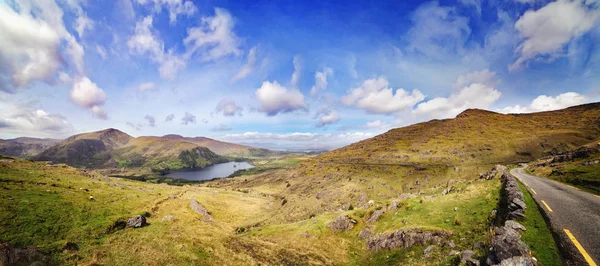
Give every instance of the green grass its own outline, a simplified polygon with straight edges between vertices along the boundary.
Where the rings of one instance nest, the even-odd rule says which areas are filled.
[[[551,231],[549,227],[541,213],[541,211],[530,194],[520,182],[518,187],[523,191],[525,201],[527,208],[525,211],[525,219],[519,222],[526,227],[526,231],[522,232],[522,239],[530,248],[534,257],[538,259],[539,265],[547,266],[556,265],[563,265],[559,252]]]

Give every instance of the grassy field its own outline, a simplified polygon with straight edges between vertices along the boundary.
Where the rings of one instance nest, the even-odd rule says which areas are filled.
[[[519,222],[528,229],[522,233],[522,239],[530,248],[534,257],[538,258],[538,264],[544,266],[563,265],[558,249],[550,229],[541,213],[539,207],[535,202],[530,193],[520,182],[519,187],[523,193],[527,208],[525,211],[525,219]]]
[[[575,160],[569,162],[555,163],[553,168],[549,165],[536,167],[535,165],[527,169],[531,174],[545,177],[575,186],[600,196],[600,163],[593,163],[596,161],[600,161],[600,152],[587,158]]]
[[[436,249],[425,257],[421,255],[424,247],[418,246],[405,250],[372,252],[366,249],[365,242],[356,236],[364,228],[371,212],[389,203],[391,199],[374,197],[375,205],[354,206],[350,209],[326,208],[300,219],[289,220],[282,217],[294,214],[300,206],[314,204],[311,200],[301,202],[292,194],[284,194],[287,185],[265,184],[241,189],[231,186],[214,187],[214,182],[201,186],[195,185],[173,186],[106,177],[95,172],[76,169],[65,165],[49,165],[22,160],[2,159],[0,163],[0,242],[8,242],[16,248],[33,246],[48,254],[56,264],[161,265],[223,264],[232,265],[285,264],[327,264],[362,265],[399,264],[444,264],[456,260],[446,247]],[[440,194],[443,188],[434,186],[421,189],[423,194],[401,201],[398,210],[386,213],[372,226],[375,232],[385,232],[406,228],[426,228],[450,231],[458,249],[471,249],[475,242],[486,242],[488,215],[495,206],[500,181],[482,181],[466,177],[455,186],[461,189],[444,196]],[[326,224],[345,213],[357,219],[359,225],[347,232],[332,232]],[[137,229],[110,229],[118,220],[145,213],[150,225]],[[247,182],[259,182],[265,175],[288,176],[289,169],[269,170],[261,175],[250,175],[230,179],[232,184]],[[215,219],[205,222],[189,208],[190,198],[195,198],[210,211]],[[62,250],[68,243],[75,243],[77,250]],[[290,202],[283,203],[282,196]]]

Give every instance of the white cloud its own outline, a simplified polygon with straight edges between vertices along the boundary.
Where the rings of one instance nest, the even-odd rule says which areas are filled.
[[[175,117],[175,115],[174,114],[170,114],[165,118],[165,122],[169,122],[173,120]]]
[[[82,38],[86,29],[89,30],[93,29],[94,25],[94,23],[91,19],[84,15],[79,15],[76,20],[74,27],[80,38]]]
[[[186,125],[190,124],[188,123],[195,124],[196,122],[196,116],[195,116],[188,112],[185,112],[185,114],[183,118],[182,116],[181,123],[181,124]]]
[[[420,103],[412,112],[416,114],[425,114],[433,118],[446,118],[453,117],[468,108],[475,108],[486,109],[500,98],[501,93],[495,89],[479,83],[474,83],[469,86],[465,87],[456,93],[452,93],[448,98],[440,97],[435,98],[426,102]]]
[[[226,134],[221,139],[226,141],[251,145],[278,150],[295,150],[299,151],[322,150],[327,150],[344,146],[373,136],[373,134],[369,133],[356,132],[354,133],[332,134],[307,133],[299,132],[281,134],[271,133],[247,132],[240,134]]]
[[[144,5],[144,4],[153,3],[154,5],[154,11],[159,14],[163,8],[166,8],[169,14],[169,19],[171,24],[175,23],[177,19],[177,16],[181,15],[185,15],[190,16],[197,12],[197,7],[191,1],[175,0],[137,0],[138,3]]]
[[[559,95],[555,97],[543,95],[538,96],[533,100],[531,104],[522,106],[520,105],[511,106],[498,110],[503,113],[526,113],[556,110],[566,108],[571,106],[580,105],[588,102],[588,98],[575,92],[568,92]]]
[[[156,125],[156,122],[154,117],[148,114],[143,118],[148,121],[148,126],[153,127],[157,126]]]
[[[517,71],[523,68],[527,62],[540,56],[545,56],[552,60],[560,55],[562,48],[572,40],[581,36],[597,25],[600,20],[600,10],[596,7],[588,7],[581,1],[556,1],[548,4],[537,11],[529,10],[516,22],[515,27],[524,39],[523,43],[517,47],[517,52],[521,55],[513,64],[509,65],[509,71]]]
[[[410,108],[425,98],[425,95],[416,89],[411,92],[406,91],[403,89],[396,89],[395,91],[391,88],[389,88],[389,83],[386,78],[380,76],[379,78],[366,80],[360,87],[354,88],[349,90],[346,95],[342,97],[342,102],[346,105],[352,105],[365,110],[370,113],[385,114],[392,114],[400,112]]]
[[[322,127],[327,125],[334,124],[340,121],[340,119],[339,115],[335,112],[331,111],[328,106],[324,105],[315,113],[315,114],[314,118],[317,119],[316,127]]]
[[[151,60],[159,64],[159,73],[162,78],[172,80],[176,78],[178,71],[186,67],[186,61],[182,58],[171,51],[164,52],[164,43],[153,32],[154,30],[152,26],[153,22],[153,18],[151,16],[147,16],[143,19],[136,23],[135,32],[130,38],[127,43],[131,53],[139,55],[149,54]]]
[[[100,45],[96,45],[96,50],[97,52],[103,60],[106,60],[107,58],[107,52],[104,47]]]
[[[457,91],[461,89],[474,83],[479,83],[485,85],[489,87],[495,87],[498,81],[496,79],[496,73],[488,70],[489,69],[485,69],[481,71],[471,72],[467,74],[459,76],[457,80],[453,86],[453,90]]]
[[[412,28],[408,31],[408,39],[410,43],[407,49],[415,53],[423,55],[431,59],[444,59],[464,52],[464,46],[470,35],[471,31],[468,18],[458,15],[456,9],[452,7],[439,6],[438,2],[433,1],[422,5],[416,10],[411,18],[414,24]]]
[[[147,82],[140,84],[138,87],[138,91],[142,92],[156,89],[156,85],[152,82]]]
[[[236,116],[234,115],[242,116],[243,112],[243,108],[235,103],[235,101],[228,99],[222,99],[218,104],[215,110],[217,113],[221,113],[225,116]]]
[[[215,132],[228,131],[232,130],[232,128],[228,126],[223,124],[218,124],[220,125],[213,127],[215,128],[210,129]]]
[[[377,121],[367,122],[364,127],[364,128],[371,129],[382,129],[390,127],[390,125],[386,123],[381,121],[382,120],[375,120]]]
[[[106,99],[106,93],[94,83],[86,77],[82,77],[75,80],[73,84],[73,87],[70,93],[70,97],[73,102],[81,107],[90,109],[93,115],[101,119],[106,119],[107,117],[106,113],[100,106],[104,104]]]
[[[311,95],[316,95],[319,91],[324,90],[325,90],[328,84],[327,79],[327,77],[329,77],[333,75],[333,70],[330,68],[326,67],[322,69],[324,70],[322,71],[317,71],[315,75],[315,84],[311,89]]]
[[[242,54],[239,48],[241,42],[238,36],[232,31],[235,24],[234,19],[226,9],[219,8],[215,8],[215,16],[211,17],[203,17],[201,20],[201,25],[197,27],[187,28],[188,36],[183,40],[187,49],[186,56],[196,55],[202,62],[214,61],[231,54],[236,55]]]
[[[0,130],[6,133],[18,134],[20,136],[35,136],[52,137],[57,135],[62,135],[73,131],[72,127],[61,114],[51,114],[41,109],[34,108],[28,104],[23,104],[10,97],[10,101],[3,101],[9,99],[2,99],[0,106]]]
[[[231,80],[233,82],[240,80],[246,77],[251,73],[252,73],[254,65],[255,65],[257,57],[256,54],[257,47],[255,46],[249,50],[247,57],[247,62],[238,72]]]
[[[297,56],[294,56],[293,61],[294,70],[292,74],[291,80],[290,84],[291,83],[292,88],[297,88],[298,83],[300,78],[300,73],[302,65],[301,64],[301,60],[299,55],[295,55]]]
[[[276,81],[273,82],[265,81],[262,85],[256,92],[256,96],[261,104],[258,111],[267,113],[267,115],[272,116],[276,115],[279,113],[285,113],[300,110],[307,110],[308,107],[304,101],[304,95],[299,90],[293,89],[288,89],[282,86]]]

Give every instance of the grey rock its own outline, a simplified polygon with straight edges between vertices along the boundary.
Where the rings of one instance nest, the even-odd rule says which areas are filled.
[[[359,232],[358,237],[360,239],[366,239],[370,237],[372,233],[371,229],[372,228],[369,227],[365,228]]]
[[[502,266],[531,266],[538,265],[533,262],[532,258],[524,256],[520,256],[516,257],[513,257],[503,260],[498,264],[495,265]]]
[[[519,232],[512,228],[504,226],[495,229],[495,233],[491,240],[491,250],[497,261],[498,262],[517,256],[525,256],[528,254],[529,250],[528,246],[520,240],[521,236]]]
[[[400,201],[398,200],[394,200],[394,202],[393,200],[387,208],[387,211],[393,211],[397,210],[397,208],[399,204]]]
[[[367,241],[367,248],[372,251],[385,250],[389,250],[399,248],[409,248],[417,244],[425,245],[428,244],[440,244],[442,240],[451,236],[451,233],[443,231],[431,231],[420,229],[401,229],[393,232],[380,234],[369,238]]]
[[[468,262],[478,266],[480,265],[480,262],[472,257],[475,255],[475,252],[471,250],[466,250],[462,252],[461,261],[462,264],[466,264]]]
[[[373,223],[377,221],[380,217],[384,213],[383,210],[378,210],[374,211],[370,218],[365,222],[369,223]]]
[[[346,216],[339,216],[339,217],[332,221],[328,224],[329,228],[333,231],[348,231],[354,228],[354,224],[356,224],[356,221]]]
[[[139,215],[128,219],[127,224],[128,227],[137,228],[143,227],[143,226],[147,225],[146,218],[146,217]]]
[[[454,248],[455,246],[455,242],[454,244],[453,240],[449,240],[451,241],[444,242],[443,245],[444,247],[448,246],[446,247]]]
[[[39,250],[35,248],[12,248],[9,243],[0,244],[0,265],[25,265],[33,263],[39,262],[43,265],[47,264],[49,258],[45,255]]]
[[[505,223],[505,227],[508,227],[517,230],[526,231],[526,227],[517,222],[513,220],[507,220]]]
[[[175,220],[175,217],[171,215],[166,215],[168,216],[163,217],[162,221],[165,222],[171,222]]]
[[[456,212],[458,209],[458,207],[454,207],[453,210]]]
[[[483,242],[479,241],[480,242],[476,242],[473,244],[473,248],[476,249],[481,249],[485,248],[485,244]]]
[[[423,253],[426,254],[427,254],[433,250],[436,246],[434,245],[430,245],[424,249]]]
[[[204,206],[201,205],[198,201],[193,198],[192,198],[190,202],[190,208],[197,213],[200,214],[206,218],[212,221],[213,217]]]

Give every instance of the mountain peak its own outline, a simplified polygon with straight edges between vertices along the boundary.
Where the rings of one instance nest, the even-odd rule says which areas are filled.
[[[456,118],[472,117],[477,116],[497,115],[498,113],[486,110],[474,108],[470,108],[465,110],[456,116]]]
[[[173,140],[181,140],[186,138],[182,136],[177,134],[168,134],[161,137],[163,138]]]

